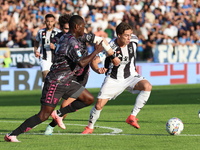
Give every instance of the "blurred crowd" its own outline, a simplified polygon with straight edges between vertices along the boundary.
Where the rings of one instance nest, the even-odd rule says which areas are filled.
[[[109,41],[116,36],[115,27],[122,21],[128,22],[129,24],[133,26],[134,33],[138,36],[139,40],[137,52],[138,54],[138,60],[146,60],[149,62],[153,61],[153,57],[152,48],[159,44],[172,44],[173,46],[180,45],[194,45],[192,44],[200,45],[200,0],[0,0],[0,47],[8,47],[12,48],[23,47],[33,47],[33,42],[38,30],[45,27],[44,20],[45,15],[49,13],[54,14],[57,20],[61,14],[67,13],[68,14],[76,14],[80,15],[85,19],[87,32],[93,32],[95,35],[103,37]],[[88,45],[88,50],[92,51],[94,46]],[[55,27],[59,28],[59,24],[57,22]]]

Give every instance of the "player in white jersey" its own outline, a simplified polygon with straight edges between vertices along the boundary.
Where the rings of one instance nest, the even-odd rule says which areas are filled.
[[[150,83],[143,77],[139,75],[136,71],[135,61],[136,57],[136,52],[138,40],[137,36],[132,34],[132,28],[128,23],[122,22],[116,27],[117,38],[111,41],[110,44],[111,48],[114,50],[115,54],[121,61],[119,66],[114,66],[111,62],[111,57],[106,57],[105,64],[105,68],[99,68],[97,64],[101,61],[100,58],[101,56],[94,59],[91,64],[92,69],[98,73],[102,73],[106,72],[106,76],[103,83],[97,98],[98,99],[95,105],[92,109],[90,113],[89,121],[88,125],[82,133],[83,134],[89,134],[93,132],[95,122],[96,122],[100,115],[100,113],[104,106],[109,100],[114,99],[119,95],[125,90],[129,91],[130,93],[135,94],[139,93],[136,99],[135,104],[131,113],[126,120],[127,123],[138,129],[140,128],[137,122],[138,119],[136,117],[137,115],[146,103],[149,98],[151,91],[152,87]]]
[[[62,31],[54,27],[55,25],[55,16],[51,14],[47,14],[45,17],[45,20],[46,28],[40,29],[37,34],[35,38],[34,46],[34,50],[35,56],[36,57],[40,59],[40,65],[43,78],[43,82],[42,87],[43,89],[44,80],[49,71],[53,61],[54,55],[54,50],[50,48],[50,43],[53,39],[55,35],[61,32]]]

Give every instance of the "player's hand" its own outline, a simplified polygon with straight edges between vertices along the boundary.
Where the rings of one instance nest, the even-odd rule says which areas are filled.
[[[99,68],[98,71],[99,74],[103,74],[107,72],[106,71],[109,69],[103,67],[101,68]]]
[[[50,49],[55,50],[55,45],[52,43],[50,43]]]
[[[36,51],[35,52],[35,57],[38,58],[40,57],[40,52]]]
[[[104,49],[102,45],[103,40],[98,44],[97,42],[95,45],[95,51],[99,52],[98,53],[102,51]]]
[[[114,57],[116,58],[112,59],[112,61],[115,66],[119,66],[120,62],[121,62],[119,58],[118,57]]]

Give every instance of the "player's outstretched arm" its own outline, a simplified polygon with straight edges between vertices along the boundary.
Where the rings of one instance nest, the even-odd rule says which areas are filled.
[[[89,64],[96,55],[103,50],[102,44],[102,40],[98,45],[96,42],[95,46],[95,50],[89,55],[85,57],[79,61],[79,66],[83,68],[84,67]]]
[[[103,74],[106,73],[107,70],[108,69],[103,67],[101,68],[100,69],[98,65],[101,61],[99,56],[96,56],[92,61],[90,64],[91,67],[93,71],[94,71],[99,74]]]
[[[102,45],[105,50],[106,51],[108,55],[112,57],[112,61],[115,66],[118,66],[120,63],[120,59],[119,58],[115,56],[114,52],[110,46],[106,39],[101,37],[95,36],[94,41],[95,43],[98,42],[102,41],[103,39],[103,41]]]

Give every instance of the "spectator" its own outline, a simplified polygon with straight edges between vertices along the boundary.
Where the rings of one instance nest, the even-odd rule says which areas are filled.
[[[106,32],[102,31],[102,27],[100,26],[98,26],[97,29],[97,31],[93,33],[97,36],[101,37],[105,37],[104,38],[108,37],[108,34]]]
[[[144,50],[144,59],[148,61],[146,62],[152,62],[153,60],[153,49],[155,46],[154,34],[150,34],[146,44],[146,48]]]
[[[3,63],[3,68],[9,68],[11,65],[12,61],[7,52],[5,53],[4,54],[4,59],[2,65]]]
[[[137,60],[138,61],[143,61],[144,59],[143,58],[143,54],[144,56],[143,52],[145,48],[144,39],[143,35],[139,34],[141,35],[138,35],[138,39],[137,52],[136,50],[137,54],[137,58],[136,56]]]

